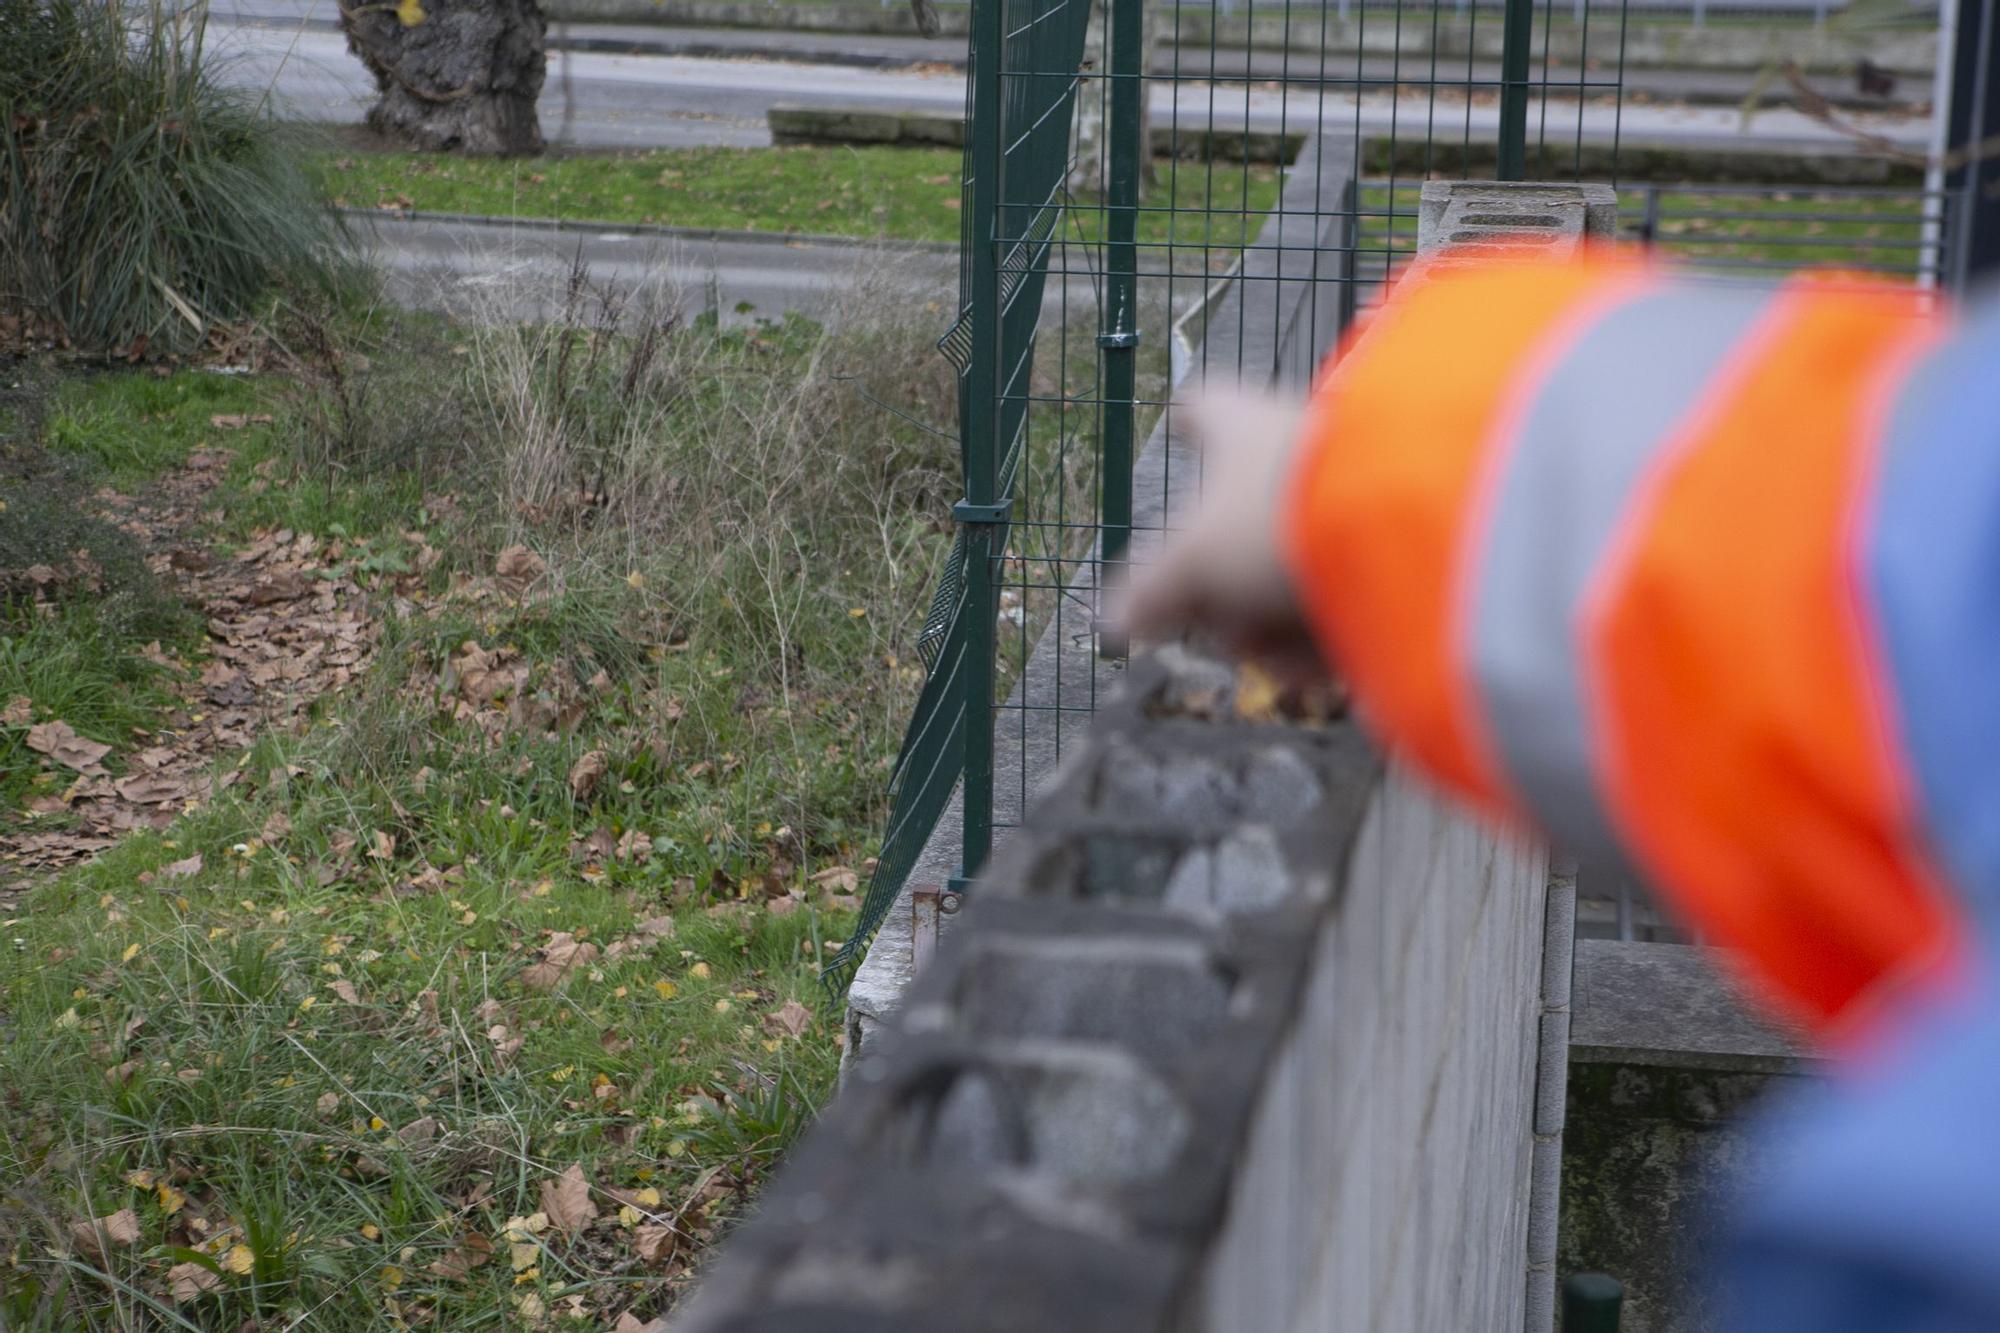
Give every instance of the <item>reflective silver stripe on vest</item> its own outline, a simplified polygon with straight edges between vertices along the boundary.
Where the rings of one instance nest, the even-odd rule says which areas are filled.
[[[1557,841],[1606,869],[1629,872],[1596,789],[1582,660],[1582,602],[1652,457],[1698,403],[1773,298],[1770,289],[1679,284],[1640,294],[1602,314],[1546,379],[1532,402],[1499,482],[1472,593],[1469,663],[1498,757],[1513,790]]]

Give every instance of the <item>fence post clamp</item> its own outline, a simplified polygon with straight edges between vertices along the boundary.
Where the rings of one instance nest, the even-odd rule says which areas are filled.
[[[1106,349],[1131,349],[1140,346],[1141,336],[1138,330],[1120,330],[1097,334],[1096,341],[1098,347]]]
[[[1012,497],[991,504],[977,504],[962,499],[954,503],[952,511],[953,520],[963,524],[1002,524],[1008,521],[1012,504]]]

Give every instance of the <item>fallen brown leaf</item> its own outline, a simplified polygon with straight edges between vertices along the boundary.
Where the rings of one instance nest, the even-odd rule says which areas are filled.
[[[304,574],[296,571],[283,571],[260,580],[249,588],[246,599],[252,606],[261,607],[298,599],[311,591],[314,581]]]
[[[810,877],[812,883],[826,887],[830,892],[851,893],[857,889],[859,881],[858,872],[844,865],[837,865],[821,870]]]
[[[352,981],[345,979],[338,979],[331,983],[330,988],[339,999],[350,1005],[357,1005],[361,1003],[357,990]]]
[[[187,877],[197,874],[203,869],[203,856],[199,852],[189,857],[162,866],[156,873],[157,879],[173,879]]]
[[[612,1329],[612,1333],[666,1333],[668,1326],[664,1319],[656,1318],[642,1321],[628,1311],[621,1314]]]
[[[811,1023],[814,1013],[796,1000],[789,1000],[777,1010],[765,1016],[764,1023],[768,1031],[781,1031],[793,1037],[799,1037]]]
[[[568,782],[573,795],[579,801],[587,800],[597,788],[608,771],[608,759],[603,750],[592,750],[581,756],[571,767],[568,774]]]
[[[28,696],[18,695],[9,699],[4,708],[0,708],[0,725],[16,727],[29,725],[32,719],[32,702]]]
[[[28,748],[51,758],[63,765],[86,775],[100,775],[105,773],[100,762],[111,750],[111,746],[98,743],[81,736],[65,721],[58,720],[30,726],[26,740]]]
[[[484,1264],[492,1257],[494,1246],[488,1238],[473,1231],[462,1236],[457,1245],[440,1259],[429,1265],[429,1272],[448,1280],[463,1280],[474,1269]]]
[[[189,794],[188,784],[183,780],[156,773],[144,773],[117,780],[115,787],[118,793],[124,799],[140,804],[162,804],[181,800]]]
[[[190,1302],[219,1287],[221,1282],[219,1275],[204,1265],[190,1261],[175,1265],[168,1270],[171,1298],[177,1304]]]
[[[600,951],[595,943],[577,941],[565,931],[553,935],[543,950],[543,958],[522,972],[522,983],[532,989],[545,991],[554,989],[564,981],[573,969],[590,965],[598,958]]]
[[[537,579],[547,571],[545,562],[524,546],[516,545],[503,549],[497,558],[495,572],[504,590],[517,598]]]
[[[676,1233],[671,1226],[646,1224],[634,1229],[634,1248],[641,1260],[649,1264],[660,1264],[673,1254],[676,1246]]]
[[[127,1208],[93,1220],[74,1222],[69,1229],[72,1242],[81,1250],[93,1256],[102,1257],[109,1246],[128,1247],[137,1244],[140,1238],[140,1227],[135,1211]]]
[[[591,1198],[591,1187],[584,1174],[582,1166],[578,1163],[571,1166],[555,1179],[543,1181],[541,1187],[541,1211],[545,1212],[553,1225],[565,1231],[574,1232],[581,1230],[598,1216],[598,1211]]]

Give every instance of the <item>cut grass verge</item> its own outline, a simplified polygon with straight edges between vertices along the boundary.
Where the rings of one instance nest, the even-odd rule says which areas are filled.
[[[328,193],[346,206],[586,221],[945,242],[960,239],[960,153],[955,149],[789,146],[764,149],[692,148],[629,154],[584,154],[533,159],[472,159],[397,152],[350,152],[320,157],[318,167]],[[1144,243],[1239,245],[1256,231],[1262,213],[1276,204],[1280,175],[1275,167],[1219,161],[1160,163],[1161,190],[1141,214],[1138,237]],[[1075,209],[1069,235],[1094,240],[1101,226],[1095,209]]]
[[[895,410],[942,418],[951,377],[921,331],[868,320],[861,302],[840,341],[798,321],[734,329],[561,321],[544,329],[492,324],[459,335],[401,317],[289,339],[336,349],[289,374],[241,381],[228,405],[275,416],[268,431],[187,429],[194,443],[232,452],[205,522],[217,558],[280,538],[365,591],[383,628],[365,674],[221,767],[213,799],[39,888],[10,916],[0,964],[0,1325],[10,1329],[520,1327],[660,1316],[831,1086],[840,1026],[819,985],[819,966],[846,935],[917,672],[907,663],[927,577],[944,543],[949,450],[839,378],[852,370]],[[210,407],[201,371],[146,381],[113,376],[64,391],[52,422],[83,414],[112,436]],[[50,429],[42,443],[108,473],[141,460]]]

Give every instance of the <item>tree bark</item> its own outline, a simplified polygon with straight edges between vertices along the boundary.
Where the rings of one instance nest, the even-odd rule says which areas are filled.
[[[1091,72],[1101,77],[1085,79],[1079,89],[1073,116],[1074,149],[1066,182],[1069,192],[1079,200],[1097,201],[1109,179],[1109,137],[1106,114],[1110,92],[1109,74],[1109,0],[1089,0],[1092,5],[1085,38],[1085,61],[1092,62]],[[1138,140],[1149,147],[1140,155],[1140,184],[1142,193],[1156,182],[1156,171],[1150,150],[1150,105],[1142,90]],[[1149,70],[1163,23],[1153,0],[1146,0],[1141,43],[1141,70]]]
[[[402,0],[398,3],[342,0],[342,24],[350,47],[374,76],[380,97],[366,117],[371,129],[417,148],[480,155],[538,154],[544,146],[536,105],[545,77],[546,22],[535,0]]]

